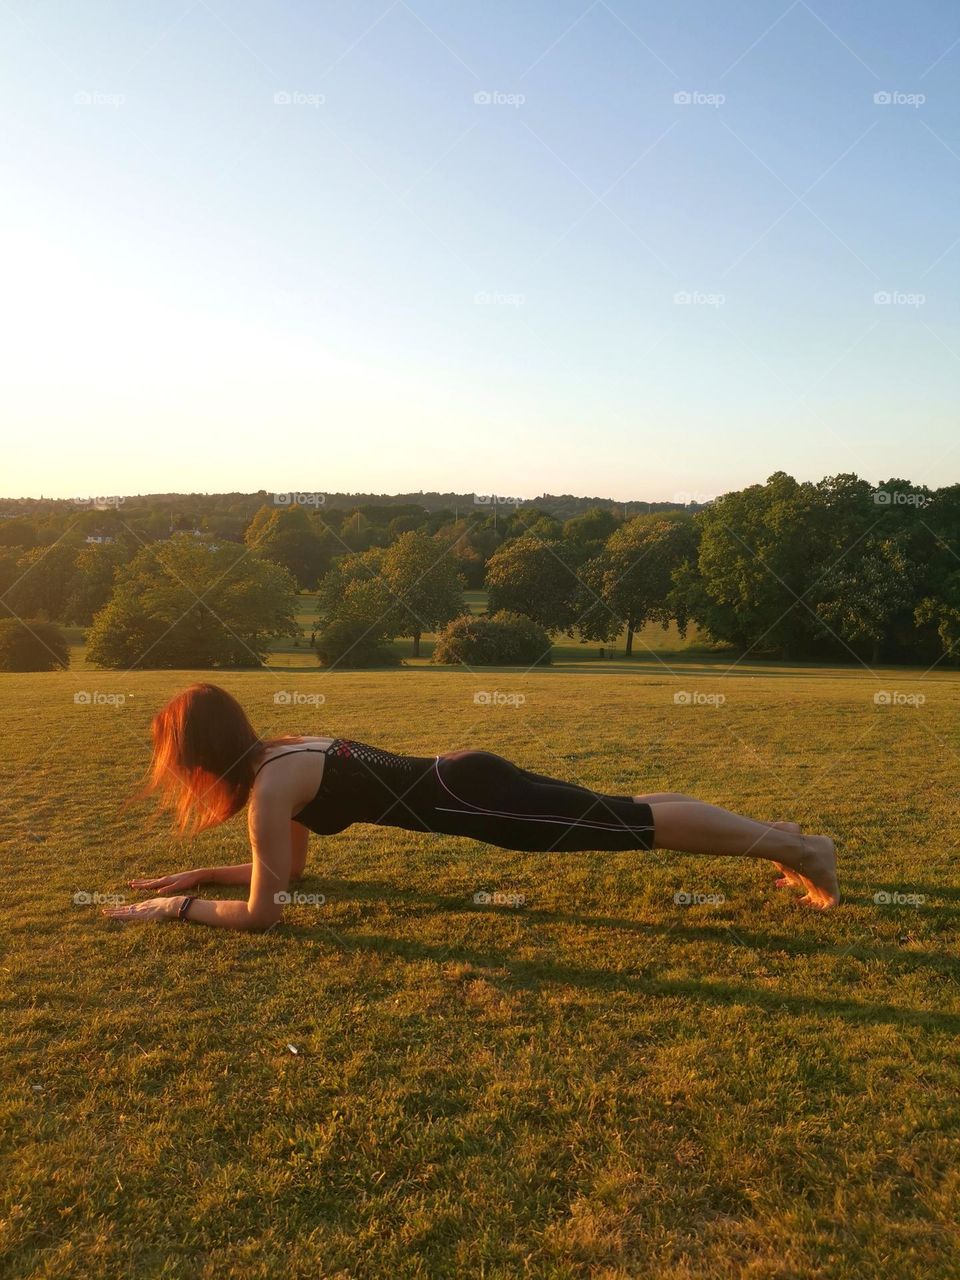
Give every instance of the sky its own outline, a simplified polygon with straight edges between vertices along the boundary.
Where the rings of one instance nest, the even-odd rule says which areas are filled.
[[[664,6],[618,0],[358,0],[335,3],[282,0],[4,0],[0,7],[0,416],[3,496],[66,497],[176,491],[471,491],[529,498],[545,492],[653,500],[704,499],[784,471],[809,480],[842,472],[939,486],[960,480],[960,7],[951,0],[681,0]]]

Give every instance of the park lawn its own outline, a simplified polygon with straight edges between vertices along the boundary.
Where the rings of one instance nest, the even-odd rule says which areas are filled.
[[[331,732],[422,755],[469,745],[497,750],[528,767],[616,793],[676,788],[770,819],[792,817],[838,838],[844,903],[827,916],[798,909],[759,862],[663,854],[520,855],[459,839],[360,827],[313,844],[302,892],[326,896],[323,906],[299,905],[269,934],[241,934],[170,923],[127,928],[72,900],[76,893],[126,894],[129,877],[246,858],[244,830],[236,821],[188,845],[123,802],[144,770],[149,715],[199,672],[72,673],[1,677],[5,1042],[0,1272],[6,1277],[486,1277],[951,1278],[960,1273],[957,1209],[960,874],[957,865],[960,681],[955,674],[744,666],[650,664],[622,670],[471,673],[427,668],[368,673],[275,670],[217,675],[265,731]],[[524,897],[518,908],[475,905],[480,888]],[[523,702],[474,701],[491,690],[523,694]],[[876,893],[914,895],[912,904],[877,905]],[[677,906],[681,890],[719,900]],[[278,706],[277,689],[302,696]]]

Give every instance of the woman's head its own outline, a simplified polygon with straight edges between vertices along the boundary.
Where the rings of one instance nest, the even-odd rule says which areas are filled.
[[[161,802],[173,810],[180,831],[198,832],[227,820],[248,802],[256,762],[264,744],[235,698],[218,686],[198,682],[174,697],[154,716],[152,723],[153,754],[146,792],[160,791]]]

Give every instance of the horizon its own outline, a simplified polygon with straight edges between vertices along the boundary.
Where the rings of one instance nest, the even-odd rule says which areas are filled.
[[[566,499],[581,503],[605,503],[625,507],[632,505],[698,507],[709,505],[724,494],[692,494],[679,491],[669,498],[623,498],[597,494],[557,493],[544,491],[533,496],[489,494],[479,494],[474,491],[423,489],[387,493],[361,489],[352,491],[288,490],[277,491],[259,489],[255,490],[209,490],[140,492],[86,497],[46,495],[0,496],[0,503],[71,503],[81,509],[112,510],[128,501],[227,497],[246,498],[273,498],[275,506],[300,505],[322,508],[333,498],[332,506],[342,499],[372,505],[378,502],[414,501],[416,497],[472,501],[467,504],[480,510],[496,507],[516,507]],[[873,485],[874,492],[880,492],[884,483],[894,480],[907,482],[912,489],[927,489],[934,492],[960,482],[932,485],[906,477],[889,476],[874,482],[868,476],[856,475],[857,479]],[[799,484],[815,484],[830,477],[825,475],[814,481],[792,476]],[[742,488],[765,485],[771,476],[746,483]],[[277,502],[278,497],[291,499],[287,502]],[[300,497],[311,501],[291,501]]]

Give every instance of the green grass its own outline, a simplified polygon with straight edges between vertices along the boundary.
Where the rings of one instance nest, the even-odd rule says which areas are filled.
[[[253,672],[219,676],[265,731],[332,732],[419,754],[482,745],[532,768],[613,792],[680,789],[768,819],[792,817],[838,838],[844,903],[825,917],[798,910],[757,862],[654,854],[521,855],[454,838],[359,827],[313,844],[302,891],[327,895],[324,907],[293,907],[270,934],[234,934],[174,923],[125,928],[71,901],[77,891],[126,894],[130,876],[246,858],[244,830],[236,821],[189,846],[122,803],[145,767],[148,718],[194,672],[1,676],[5,1040],[0,1271],[6,1277],[519,1277],[955,1277],[960,1271],[956,1225],[960,882],[956,861],[960,686],[957,676],[741,666],[724,679],[717,658],[691,656],[676,674],[650,656],[641,663],[526,675],[417,668],[389,673]],[[475,906],[480,887],[524,895],[520,909]],[[277,689],[325,693],[323,707],[275,705]],[[875,705],[877,688],[926,695],[923,706]],[[479,689],[523,692],[520,707],[475,704]],[[73,704],[75,690],[126,694],[123,706]],[[676,691],[726,695],[722,707],[675,704]],[[876,905],[877,891],[924,895],[918,906]],[[724,896],[714,905],[676,906],[677,890]]]

